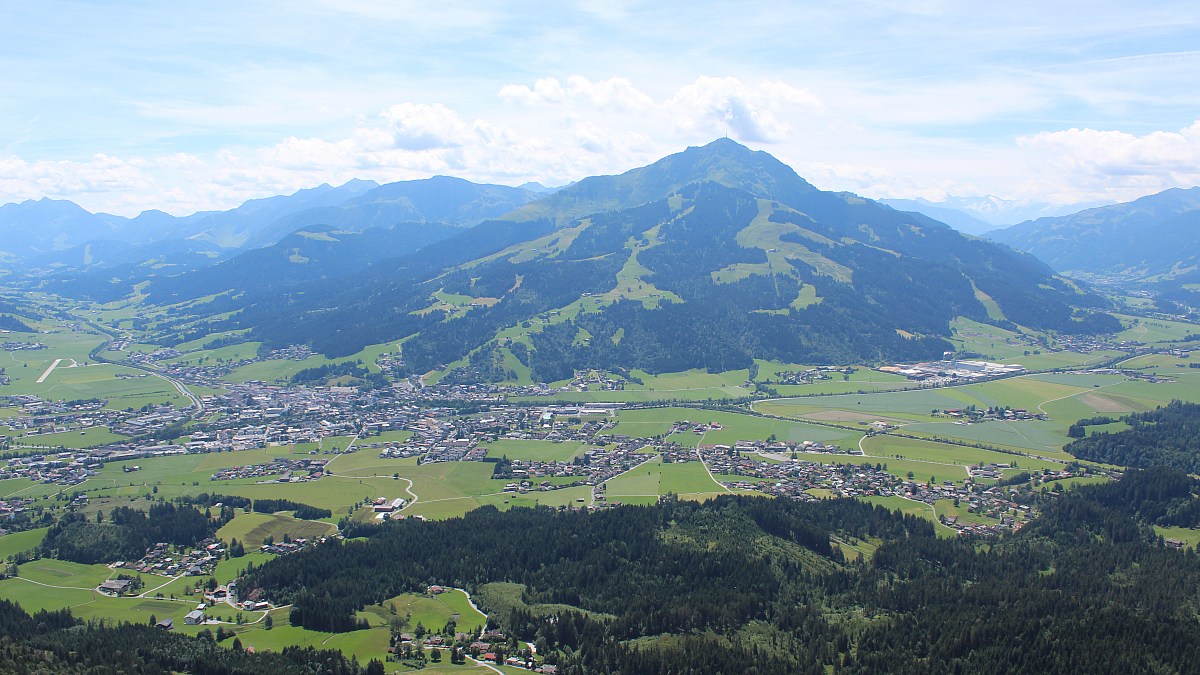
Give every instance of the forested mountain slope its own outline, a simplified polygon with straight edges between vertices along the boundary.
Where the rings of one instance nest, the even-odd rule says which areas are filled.
[[[1200,186],[1189,189],[1171,189],[1127,203],[1089,209],[1071,215],[1033,220],[986,234],[989,238],[1032,253],[1059,271],[1118,276],[1131,279],[1140,279],[1157,275],[1172,275],[1195,269],[1200,263]]]
[[[590,178],[408,256],[385,260],[333,282],[312,281],[282,296],[243,289],[244,295],[211,305],[212,313],[242,310],[215,329],[249,329],[253,338],[275,345],[305,342],[332,356],[350,354],[368,344],[408,337],[403,355],[415,373],[470,356],[469,367],[487,378],[504,377],[495,364],[516,357],[544,381],[562,378],[578,367],[637,367],[658,372],[700,367],[716,370],[745,367],[753,356],[808,363],[933,358],[948,348],[949,322],[957,316],[1070,332],[1102,331],[1116,327],[1112,317],[1077,309],[1102,305],[1100,299],[1061,279],[1034,258],[958,232],[920,214],[901,212],[854,195],[819,191],[773,157],[724,139],[621,175]]]

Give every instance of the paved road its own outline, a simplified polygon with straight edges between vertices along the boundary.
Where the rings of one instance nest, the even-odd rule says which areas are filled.
[[[184,383],[147,366],[112,360],[104,357],[103,353],[116,337],[105,328],[89,320],[84,320],[88,325],[100,333],[106,335],[109,339],[97,347],[89,354],[89,358],[97,362],[118,365],[142,371],[162,379],[172,384],[179,393],[191,401],[195,409],[194,418],[202,418],[204,411],[204,405],[200,398],[190,391]],[[42,376],[48,375],[49,371]]]

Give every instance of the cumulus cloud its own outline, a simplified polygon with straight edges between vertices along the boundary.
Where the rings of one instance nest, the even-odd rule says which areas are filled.
[[[1200,184],[1200,120],[1178,131],[1156,131],[1140,135],[1120,131],[1080,128],[1029,135],[1017,139],[1018,146],[1026,151],[1032,160],[1043,167],[1038,173],[1042,185],[1049,181],[1055,192],[1090,199],[1127,199],[1173,187],[1189,187]]]
[[[71,199],[88,208],[131,215],[150,207],[180,214],[200,210],[230,208],[248,199],[358,178],[387,182],[450,174],[471,180],[515,185],[528,181],[557,184],[595,174],[617,173],[724,134],[750,144],[773,144],[772,152],[821,188],[851,190],[874,197],[924,197],[935,201],[953,195],[997,194],[1007,199],[1068,204],[1131,199],[1167,188],[1200,184],[1200,121],[1180,130],[1135,134],[1115,130],[1077,129],[1034,134],[985,146],[853,126],[834,102],[827,106],[811,92],[780,80],[748,82],[735,78],[701,77],[654,98],[623,78],[596,80],[575,76],[504,87],[498,97],[507,104],[478,119],[444,103],[405,101],[386,106],[372,115],[348,116],[348,126],[336,135],[289,136],[262,147],[230,148],[207,154],[175,153],[143,157],[96,156],[82,161],[36,161],[0,156],[0,202],[47,196]]]
[[[73,195],[105,193],[144,188],[151,184],[149,176],[140,168],[128,161],[102,154],[98,154],[86,161],[27,161],[18,157],[0,158],[0,201],[16,201],[45,196],[60,197]]]
[[[680,88],[666,106],[674,115],[674,121],[682,130],[703,132],[713,135],[729,133],[744,141],[766,143],[782,141],[792,133],[792,126],[778,116],[782,113],[794,114],[798,111],[810,112],[822,109],[821,101],[810,93],[779,81],[768,81],[755,85],[748,85],[736,78],[701,77],[691,84]]]
[[[615,77],[595,82],[575,74],[564,83],[555,78],[538,79],[533,85],[511,84],[500,89],[500,97],[510,102],[527,105],[554,106],[576,113],[583,108],[635,112],[667,121],[676,132],[711,137],[728,134],[747,142],[773,143],[787,138],[794,130],[786,118],[822,110],[824,104],[812,93],[777,80],[748,84],[735,77],[702,77],[677,89],[671,97],[659,102],[638,89],[628,79]]]
[[[443,148],[459,147],[468,143],[475,137],[475,131],[454,111],[441,104],[428,105],[405,102],[388,108],[382,114],[383,119],[388,122],[396,147],[408,150],[424,150]]]

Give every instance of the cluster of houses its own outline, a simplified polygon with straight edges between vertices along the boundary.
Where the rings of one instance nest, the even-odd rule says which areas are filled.
[[[454,439],[434,444],[428,447],[427,452],[421,455],[418,464],[427,464],[444,462],[467,461],[482,461],[487,455],[487,449],[476,446],[474,439]]]
[[[170,426],[184,421],[186,414],[183,410],[164,404],[141,413],[128,416],[109,424],[110,430],[115,433],[127,436],[136,436],[151,433],[165,429]]]
[[[14,352],[19,351],[42,350],[48,348],[45,344],[38,342],[4,341],[0,346],[5,351]]]
[[[1006,406],[994,406],[984,409],[973,407],[948,409],[934,412],[933,416],[945,416],[973,423],[991,420],[1010,421],[1044,420],[1048,417],[1042,413],[1032,413],[1022,408],[1013,408]]]
[[[97,591],[103,594],[115,597],[123,596],[132,591],[135,585],[134,579],[111,579],[101,582],[97,587]]]
[[[376,518],[381,520],[402,509],[406,505],[406,500],[398,497],[390,500],[385,497],[379,497],[372,501],[372,511],[376,514]]]
[[[407,632],[394,632],[389,647],[389,659],[403,660],[427,649],[446,650],[467,656],[476,661],[530,671],[547,675],[554,675],[559,672],[556,665],[541,663],[530,649],[524,649],[517,653],[510,653],[513,643],[502,631],[495,629],[483,629],[476,637],[464,632],[457,632],[452,636],[448,634],[415,634]]]
[[[217,539],[206,539],[198,544],[196,548],[182,553],[173,553],[167,543],[158,543],[151,547],[141,559],[135,562],[116,562],[109,566],[115,569],[123,569],[145,574],[154,574],[162,576],[202,576],[212,574],[224,551],[224,545]]]
[[[161,457],[186,454],[188,450],[182,445],[122,442],[108,445],[96,449],[66,451],[45,455],[28,455],[11,458],[6,466],[0,468],[0,478],[26,478],[40,482],[69,486],[76,485],[93,476],[97,475],[105,463],[135,460],[152,457]],[[137,471],[141,467],[126,464],[122,469],[127,472]]]
[[[17,413],[5,419],[4,423],[13,431],[23,431],[28,435],[44,433],[54,433],[96,426],[107,426],[124,417],[128,414],[104,409],[107,401],[100,399],[92,399],[68,402],[64,401],[48,401],[32,395],[13,395],[0,397],[0,406],[18,408]]]
[[[101,465],[99,461],[91,460],[86,453],[74,453],[69,452],[53,455],[31,455],[12,458],[7,465],[0,469],[0,479],[24,478],[47,484],[54,484],[65,487],[75,486],[98,474],[98,470]],[[78,459],[76,455],[83,455]]]
[[[601,370],[582,370],[577,372],[567,386],[576,391],[618,391],[625,390],[626,378]]]
[[[812,501],[825,496],[845,498],[875,496],[895,496],[932,505],[942,500],[952,500],[967,512],[982,517],[969,521],[954,515],[946,516],[941,522],[965,534],[991,534],[1018,528],[1033,515],[1032,506],[1012,499],[1017,488],[1004,486],[998,487],[990,482],[1003,478],[1003,471],[1013,468],[1005,463],[966,467],[969,478],[961,484],[946,480],[940,484],[900,478],[888,472],[883,465],[823,463],[791,458],[768,462],[725,446],[700,446],[699,455],[711,472],[745,477],[737,480],[727,480],[723,484],[731,489],[748,490],[803,501]],[[1034,486],[1082,474],[1083,467],[1077,473],[1065,468],[1060,470],[1039,472],[1033,479]],[[680,453],[676,461],[690,461],[686,453]],[[698,458],[693,452],[690,462]]]
[[[853,373],[856,369],[849,367],[815,367],[802,370],[794,370],[776,371],[773,377],[767,379],[764,384],[803,385],[808,385],[820,380],[831,380],[835,374],[845,376]]]
[[[319,540],[315,541],[303,538],[298,538],[283,542],[276,542],[260,545],[260,552],[269,553],[275,555],[286,555],[298,552],[317,543],[322,543],[326,540],[324,537]]]
[[[162,405],[138,411],[113,410],[105,407],[109,402],[101,399],[92,399],[68,402],[60,401],[46,401],[34,396],[5,396],[0,405],[20,408],[19,412],[3,421],[10,430],[23,432],[22,442],[29,444],[39,444],[37,436],[77,431],[82,432],[92,428],[106,428],[113,433],[128,436],[135,436],[159,431],[184,420],[186,416],[184,412],[169,405]]]
[[[1045,349],[1051,352],[1064,350],[1082,353],[1090,353],[1100,351],[1118,351],[1133,352],[1143,348],[1145,343],[1131,340],[1120,340],[1111,335],[1106,334],[1094,335],[1079,335],[1064,334],[1056,336],[1057,348]]]
[[[476,417],[452,417],[453,411],[429,410],[398,427],[413,433],[409,439],[401,443],[387,443],[380,452],[381,458],[397,458],[420,457],[421,464],[451,461],[482,461],[487,455],[486,449],[478,446],[480,442],[501,439],[591,442],[596,434],[616,424],[608,416],[613,408],[607,407],[593,409],[574,406],[551,406],[532,408],[505,405],[492,407],[487,415]],[[566,420],[586,414],[592,417],[580,425],[567,424]],[[372,447],[369,441],[360,447]]]
[[[306,457],[298,459],[286,458],[276,458],[267,463],[223,468],[210,476],[210,481],[220,481],[240,479],[272,477],[272,480],[259,482],[302,482],[318,480],[324,475],[326,460]]]
[[[0,500],[0,519],[5,520],[9,520],[19,516],[28,512],[33,503],[32,499],[8,497]],[[0,534],[5,534],[8,532],[0,532]]]

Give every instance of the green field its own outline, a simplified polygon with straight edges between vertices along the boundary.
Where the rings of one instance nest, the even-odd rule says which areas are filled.
[[[931,481],[938,484],[947,481],[962,483],[968,476],[964,465],[932,462],[890,457],[875,457],[851,455],[814,454],[798,454],[799,459],[822,464],[848,464],[862,466],[879,467],[897,477],[922,482]]]
[[[615,501],[628,504],[654,502],[659,495],[673,493],[685,498],[705,498],[729,492],[728,490],[711,479],[700,462],[663,464],[660,458],[656,458],[608,481],[606,485],[606,498],[611,502]]]
[[[39,528],[22,532],[10,533],[0,537],[0,560],[7,559],[11,556],[30,550],[40,545],[49,528]]]
[[[159,589],[165,592],[162,597],[127,597],[113,598],[92,590],[50,588],[30,583],[23,578],[0,580],[0,596],[19,603],[28,611],[69,608],[76,617],[86,620],[95,619],[136,623],[149,623],[152,617],[156,620],[173,618],[177,631],[196,635],[204,626],[185,626],[184,616],[204,600],[199,596],[189,596],[180,591],[173,599],[167,588]],[[245,621],[257,621],[264,612],[243,612],[223,605],[210,608],[205,611],[210,617],[229,622],[226,628],[230,628],[240,612]],[[153,584],[147,583],[149,589]]]
[[[1122,376],[1063,373],[1030,375],[962,386],[925,390],[857,395],[783,399],[756,402],[753,407],[758,412],[795,419],[816,421],[852,427],[875,419],[901,425],[904,432],[921,436],[950,438],[1058,459],[1070,459],[1061,449],[1069,440],[1066,429],[1077,420],[1098,415],[1118,416],[1164,404],[1175,398],[1200,401],[1200,371],[1171,373],[1175,381],[1158,383],[1130,380]],[[1047,415],[1049,419],[1010,422],[992,421],[967,425],[949,417],[935,416],[932,411],[971,407],[1009,406]]]
[[[129,461],[107,463],[97,477],[91,478],[79,488],[97,491],[99,496],[125,496],[146,493],[150,487],[159,486],[159,496],[169,498],[205,491],[211,492],[220,484],[222,492],[228,483],[211,483],[210,478],[215,471],[222,468],[265,463],[276,457],[289,455],[287,447],[279,447],[244,451],[185,455],[137,459]],[[139,471],[125,472],[124,467],[141,466]]]
[[[1154,526],[1155,533],[1161,536],[1165,539],[1173,539],[1184,542],[1187,548],[1194,549],[1200,542],[1200,529],[1196,529],[1181,527]]]
[[[1035,376],[1027,376],[997,380],[985,383],[924,390],[810,398],[785,399],[757,402],[754,406],[759,412],[839,423],[864,421],[873,416],[904,421],[933,421],[932,410],[960,409],[973,405],[977,407],[1005,406],[1036,411],[1038,406],[1047,401],[1063,398],[1086,391],[1086,388],[1042,380]],[[841,415],[833,411],[845,411]]]
[[[249,550],[262,545],[265,539],[271,536],[275,542],[282,542],[285,534],[293,538],[315,539],[332,534],[336,529],[332,524],[316,521],[299,520],[282,514],[266,514],[251,512],[238,514],[234,519],[222,527],[217,533],[218,538],[229,541],[235,538]]]
[[[403,594],[389,599],[378,605],[368,606],[359,615],[369,620],[374,625],[388,625],[394,620],[399,620],[410,633],[420,624],[429,630],[438,631],[450,620],[455,620],[457,631],[472,633],[478,632],[485,624],[486,616],[470,606],[466,593],[458,589],[451,589],[444,593],[436,594]]]
[[[61,491],[62,487],[51,484],[46,484],[23,478],[0,480],[0,498],[22,497],[29,498],[36,498],[55,494]]]
[[[836,429],[795,421],[781,420],[752,415],[691,408],[645,408],[620,411],[617,416],[618,424],[610,433],[623,434],[635,437],[653,437],[667,434],[674,423],[684,421],[707,425],[718,424],[723,428],[708,431],[701,435],[688,430],[669,439],[686,446],[694,446],[699,443],[714,445],[731,445],[740,440],[765,440],[774,435],[777,440],[798,442],[806,440],[849,445],[855,444],[861,435],[853,431]]]
[[[70,562],[43,558],[31,561],[20,566],[20,577],[33,582],[55,587],[91,589],[113,576],[113,571],[103,565],[86,565]]]
[[[78,588],[56,588],[32,583],[23,578],[11,578],[0,581],[0,597],[20,604],[22,608],[31,613],[40,610],[54,610],[64,608],[71,608],[73,612],[77,612],[84,606],[105,596],[93,590]]]
[[[983,464],[1014,464],[1023,469],[1062,469],[1062,464],[1054,462],[975,448],[886,435],[878,435],[865,439],[863,448],[867,455],[888,460],[899,458],[932,463],[965,466]]]
[[[387,442],[400,443],[406,441],[414,435],[411,431],[403,430],[392,430],[380,432],[376,435],[363,436],[360,442],[365,443],[389,443]]]
[[[112,433],[104,427],[96,426],[82,430],[22,436],[13,438],[16,444],[38,448],[67,448],[71,449],[88,448],[126,440],[127,437]]]
[[[107,407],[113,409],[137,409],[149,404],[169,403],[179,407],[187,407],[191,402],[181,395],[170,382],[135,369],[107,364],[95,364],[84,367],[68,367],[70,362],[63,362],[51,372],[42,384],[34,383],[32,393],[44,398],[70,400],[96,398],[108,400]],[[125,379],[117,378],[118,374],[132,376]]]
[[[999,360],[1022,356],[1033,348],[1020,339],[1018,333],[987,324],[983,324],[961,316],[951,323],[952,336],[950,340],[955,346],[956,351],[977,353],[988,359]]]
[[[413,479],[413,490],[421,498],[403,512],[407,514],[419,514],[433,519],[454,518],[486,504],[502,509],[517,507],[532,507],[542,503],[548,506],[563,506],[586,499],[590,493],[588,486],[558,490],[528,492],[522,496],[503,491],[506,480],[492,480],[492,465],[481,462],[446,462],[413,467],[406,476]]]
[[[343,456],[342,461],[362,455],[357,464],[335,465],[334,470],[347,472],[311,484],[341,495],[339,508],[343,509],[358,499],[382,497],[389,499],[401,497],[411,501],[414,494],[418,499],[406,507],[402,513],[438,519],[460,516],[482,505],[492,505],[503,510],[511,507],[543,505],[558,506],[578,503],[589,496],[591,489],[585,486],[548,491],[533,491],[523,494],[502,492],[509,481],[492,479],[493,464],[481,462],[453,462],[418,465],[412,460],[382,460],[364,453]],[[307,498],[300,500],[316,505],[327,503],[324,499]],[[403,480],[392,478],[393,473],[398,474]],[[335,517],[341,517],[335,508]]]
[[[916,435],[960,440],[1038,456],[1069,460],[1070,456],[1062,451],[1062,447],[1070,440],[1061,424],[1055,422],[1023,421],[1017,422],[988,421],[967,425],[961,425],[950,422],[918,423],[905,426],[903,432]],[[979,450],[985,454],[990,451]]]
[[[892,510],[924,518],[934,523],[935,531],[939,537],[954,538],[958,536],[957,531],[952,528],[941,524],[937,517],[934,507],[931,505],[906,499],[898,496],[869,496],[859,498],[869,503],[880,505]]]
[[[47,349],[18,351],[0,353],[0,366],[5,367],[6,373],[13,381],[5,387],[5,394],[30,394],[45,396],[56,383],[51,381],[53,374],[40,384],[36,382],[55,360],[62,359],[59,368],[77,363],[82,364],[90,362],[89,352],[108,338],[92,332],[73,332],[61,327],[53,327],[54,332],[34,334],[12,333],[10,339],[43,343]],[[102,370],[105,368],[76,368],[71,370]],[[54,396],[67,399],[76,398],[72,396]]]
[[[523,584],[506,582],[493,582],[480,585],[475,594],[476,601],[481,606],[487,608],[492,615],[503,614],[514,608],[520,608],[528,611],[535,616],[543,616],[552,615],[566,611],[571,611],[597,618],[612,618],[612,615],[587,610],[571,605],[547,603],[527,604],[524,599],[524,593],[526,588]]]
[[[1179,340],[1189,334],[1197,333],[1197,327],[1193,324],[1157,319],[1142,318],[1124,315],[1116,315],[1125,325],[1130,326],[1125,331],[1117,335],[1118,339],[1127,340],[1134,340],[1146,343],[1154,343]]]

